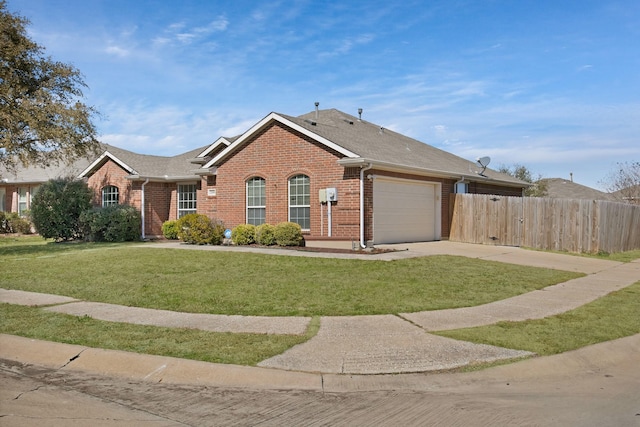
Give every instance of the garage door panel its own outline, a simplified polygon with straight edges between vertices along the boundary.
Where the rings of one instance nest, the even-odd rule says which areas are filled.
[[[437,236],[436,227],[436,209],[438,205],[436,201],[436,184],[417,181],[408,181],[376,179],[374,183],[374,243],[393,243],[435,240]]]

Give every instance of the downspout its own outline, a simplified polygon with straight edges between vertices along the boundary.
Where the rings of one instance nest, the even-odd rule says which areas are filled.
[[[144,240],[146,236],[145,233],[145,185],[149,182],[149,178],[146,178],[145,182],[142,184],[141,189],[141,222],[142,222],[141,226],[141,230],[142,240]]]
[[[461,179],[455,182],[454,185],[454,194],[457,194],[457,185],[465,182],[465,178],[463,177],[461,177]]]
[[[365,229],[364,198],[364,172],[372,168],[373,166],[370,162],[367,167],[362,167],[360,173],[360,246],[362,249],[366,249],[365,234]]]

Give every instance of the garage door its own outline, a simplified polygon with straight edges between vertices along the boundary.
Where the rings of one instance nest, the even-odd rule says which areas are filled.
[[[391,179],[376,177],[373,183],[374,195],[373,202],[374,244],[440,240],[440,204],[439,200],[440,184],[409,180]]]

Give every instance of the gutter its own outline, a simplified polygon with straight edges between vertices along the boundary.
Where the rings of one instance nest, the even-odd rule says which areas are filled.
[[[197,181],[201,178],[195,175],[175,176],[170,176],[166,175],[162,176],[143,176],[136,174],[126,176],[126,179],[133,181],[140,181],[145,180],[151,182],[192,182]]]
[[[401,172],[451,179],[455,179],[462,177],[470,181],[498,183],[505,186],[521,188],[529,186],[529,184],[524,182],[521,183],[512,181],[508,181],[497,178],[483,177],[477,174],[469,174],[449,172],[441,170],[432,169],[410,166],[399,165],[391,162],[386,162],[363,158],[345,158],[338,160],[338,164],[344,167],[362,167],[367,164],[372,165],[377,169],[397,172]]]
[[[366,249],[365,234],[365,226],[364,221],[365,217],[364,210],[364,172],[372,168],[374,164],[370,163],[367,166],[361,167],[360,174],[360,246],[362,249]]]

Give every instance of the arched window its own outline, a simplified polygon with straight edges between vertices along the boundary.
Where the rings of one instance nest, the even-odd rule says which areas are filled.
[[[304,175],[297,175],[289,178],[289,221],[294,222],[299,224],[303,230],[310,230],[310,180],[308,176]]]
[[[118,205],[119,201],[119,189],[115,186],[109,185],[102,188],[102,207],[105,207],[114,205]]]
[[[265,179],[258,177],[253,177],[246,182],[246,223],[248,224],[259,225],[265,223],[266,219],[266,192]]]

